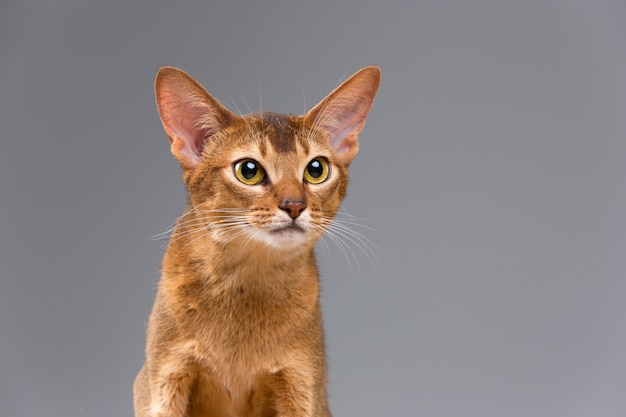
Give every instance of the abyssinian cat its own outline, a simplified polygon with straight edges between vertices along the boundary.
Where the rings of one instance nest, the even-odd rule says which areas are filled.
[[[326,393],[326,371],[318,276],[313,248],[332,221],[345,194],[348,181],[348,167],[358,151],[357,136],[362,129],[380,83],[380,68],[362,68],[301,117],[267,112],[240,117],[224,107],[187,73],[169,66],[159,69],[155,83],[156,101],[162,124],[170,139],[172,153],[182,166],[183,178],[188,191],[189,205],[174,227],[163,259],[161,280],[147,327],[147,358],[134,383],[135,417],[330,417]]]

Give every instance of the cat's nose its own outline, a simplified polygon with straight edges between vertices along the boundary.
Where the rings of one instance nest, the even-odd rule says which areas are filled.
[[[287,212],[291,218],[295,220],[295,219],[299,217],[301,213],[305,210],[307,206],[305,200],[283,200],[279,207],[281,209]]]

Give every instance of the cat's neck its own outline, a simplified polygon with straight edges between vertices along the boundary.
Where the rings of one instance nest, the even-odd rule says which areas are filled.
[[[176,280],[186,280],[221,281],[225,279],[234,285],[242,284],[274,287],[288,284],[294,280],[317,280],[317,270],[313,248],[309,248],[297,250],[279,250],[270,248],[263,244],[248,241],[245,245],[237,241],[224,244],[212,240],[208,237],[190,235],[180,239],[172,239],[166,251],[163,264],[167,269],[164,275],[177,276]]]

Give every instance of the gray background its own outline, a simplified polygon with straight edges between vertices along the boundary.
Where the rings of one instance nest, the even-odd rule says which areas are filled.
[[[165,230],[186,204],[179,166],[172,157],[155,109],[152,86],[157,67],[171,64],[186,69],[229,107],[258,111],[261,92],[264,110],[301,113],[361,66],[375,64],[383,67],[383,83],[361,138],[361,151],[351,169],[352,181],[344,209],[376,230],[357,228],[375,243],[381,273],[357,247],[346,258],[336,246],[319,246],[330,371],[330,398],[335,416],[626,416],[626,4],[622,1],[502,1],[274,2],[56,1],[3,0],[0,13],[0,417],[132,416],[131,383],[143,360],[144,329],[157,285],[163,243],[148,238]]]

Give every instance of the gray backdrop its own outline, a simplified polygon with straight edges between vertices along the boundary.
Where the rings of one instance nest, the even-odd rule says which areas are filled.
[[[185,206],[185,191],[154,106],[153,79],[159,65],[174,65],[186,69],[227,105],[245,112],[262,109],[301,114],[362,65],[382,66],[384,80],[361,139],[345,210],[374,230],[357,227],[370,240],[380,268],[356,247],[346,256],[331,242],[319,247],[330,372],[329,393],[334,416],[590,416],[626,416],[626,4],[622,1],[355,1],[351,2],[233,1],[184,3],[169,1],[3,0],[0,11],[0,416],[132,416],[131,383],[144,358],[144,330],[158,279],[163,243],[148,239],[166,228]]]

